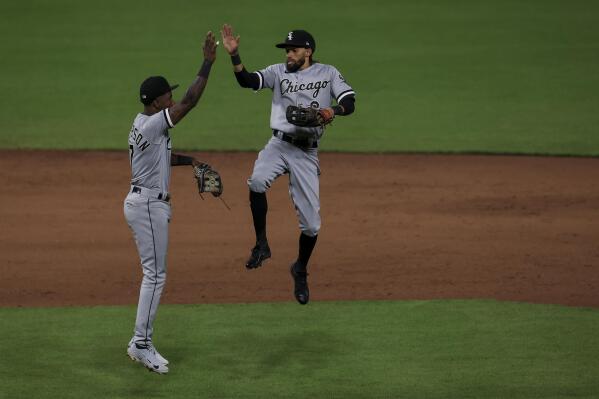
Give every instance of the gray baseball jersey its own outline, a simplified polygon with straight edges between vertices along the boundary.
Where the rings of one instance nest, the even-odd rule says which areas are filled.
[[[140,290],[133,341],[146,345],[152,343],[153,325],[166,278],[166,265],[168,242],[168,229],[171,216],[171,211],[168,194],[170,179],[171,142],[168,129],[174,127],[167,109],[150,116],[138,113],[128,138],[132,176],[130,190],[124,202],[124,215],[133,234],[141,262],[143,277]]]
[[[292,105],[320,108],[330,107],[333,99],[339,102],[346,96],[355,94],[353,89],[348,84],[336,68],[330,65],[315,63],[307,68],[293,73],[287,73],[285,64],[275,64],[256,72],[260,81],[259,89],[270,88],[273,92],[270,121],[271,129],[301,138],[304,136],[322,138],[323,127],[299,127],[289,123],[286,118],[286,107]],[[282,140],[277,133],[269,141],[256,159],[252,175],[248,180],[249,189],[257,193],[265,192],[276,178],[285,173],[289,173],[289,193],[297,211],[300,231],[309,236],[317,236],[321,226],[319,192],[319,177],[320,171],[317,147],[301,148]]]
[[[167,109],[150,116],[139,113],[135,119],[129,135],[129,148],[132,173],[131,184],[134,185],[156,190],[160,192],[168,193],[170,181],[170,170],[171,144],[168,129],[174,127],[171,120]]]
[[[323,108],[330,107],[334,98],[338,103],[346,96],[355,94],[353,90],[335,67],[325,64],[316,63],[305,69],[292,73],[287,72],[285,63],[272,65],[257,72],[260,82],[259,90],[267,87],[273,90],[270,123],[272,129],[300,136],[304,133],[313,134],[320,138],[323,132],[323,127],[299,127],[289,123],[286,118],[286,106],[293,105],[306,107]]]

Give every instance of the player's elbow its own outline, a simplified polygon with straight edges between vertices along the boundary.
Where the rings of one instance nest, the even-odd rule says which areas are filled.
[[[353,94],[342,99],[340,103],[338,104],[342,106],[344,111],[343,114],[345,116],[352,114],[355,110],[355,96],[354,98]]]
[[[255,90],[256,90],[255,88],[251,87],[251,85],[245,82],[239,81],[238,82],[240,86],[240,87],[245,88],[251,88]]]
[[[258,76],[254,73],[249,73],[245,68],[239,72],[235,72],[235,76],[238,83],[242,88],[250,88],[254,90],[259,90],[260,82]]]
[[[201,93],[188,93],[191,95],[186,95],[181,101],[181,105],[188,111],[195,107],[199,101],[200,97],[201,97]]]
[[[355,109],[355,106],[353,101],[348,104],[351,104],[346,107],[344,107],[345,111],[344,115],[346,116],[351,114],[354,113]]]
[[[254,90],[258,90],[259,89],[259,85],[258,84],[254,84],[243,80],[238,79],[238,84],[243,88],[250,88]]]

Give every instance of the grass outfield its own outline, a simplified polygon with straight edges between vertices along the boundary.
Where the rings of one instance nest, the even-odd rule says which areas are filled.
[[[241,55],[249,70],[258,69],[283,60],[283,52],[273,47],[290,29],[302,27],[316,35],[318,60],[336,65],[357,91],[357,113],[349,118],[338,118],[323,142],[323,150],[358,151],[494,152],[599,155],[599,73],[599,3],[585,0],[451,1],[374,1],[341,0],[296,2],[275,0],[252,2],[144,1],[21,0],[0,2],[0,47],[4,56],[0,66],[0,88],[4,96],[0,108],[0,148],[126,149],[126,139],[134,114],[141,109],[136,97],[140,82],[150,74],[163,74],[184,87],[175,93],[178,100],[201,63],[201,40],[208,29],[218,31],[223,22],[231,22],[242,36]],[[237,87],[228,57],[221,48],[208,88],[198,108],[176,128],[175,149],[220,150],[261,149],[269,136],[270,91],[257,93]]]
[[[0,368],[2,397],[11,398],[304,398],[511,398],[596,398],[599,391],[599,311],[593,309],[487,301],[406,301],[400,302],[316,302],[304,308],[294,303],[261,304],[161,306],[156,323],[156,344],[172,364],[167,377],[149,373],[125,357],[125,345],[129,339],[135,315],[135,307],[124,307],[0,309],[2,353]]]

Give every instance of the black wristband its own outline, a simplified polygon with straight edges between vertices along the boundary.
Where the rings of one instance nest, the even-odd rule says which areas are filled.
[[[199,72],[198,71],[198,76],[205,78],[203,79],[208,79],[208,76],[210,72],[212,64],[213,63],[205,59],[203,63]]]
[[[240,58],[239,53],[235,53],[237,54],[231,55],[231,60],[233,65],[236,66],[241,64],[242,63]]]

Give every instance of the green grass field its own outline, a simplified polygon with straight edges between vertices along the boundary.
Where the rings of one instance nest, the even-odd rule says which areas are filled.
[[[148,1],[21,0],[0,2],[0,149],[125,149],[133,116],[142,109],[137,99],[140,82],[149,75],[162,74],[183,87],[174,93],[179,99],[202,62],[201,44],[207,29],[218,31],[223,22],[231,23],[242,36],[241,56],[250,71],[283,61],[283,52],[273,47],[290,29],[305,28],[314,34],[318,48],[316,59],[337,66],[357,92],[357,112],[349,118],[338,118],[321,143],[324,150],[378,152],[459,152],[579,155],[599,156],[599,3],[584,0],[462,1],[273,1],[250,2]],[[135,307],[0,309],[0,398],[441,398],[599,398],[599,311],[590,309],[484,301],[406,301],[291,304],[161,306],[156,323],[156,345],[173,363],[168,376],[147,373],[123,355],[134,323]],[[206,91],[197,108],[173,132],[175,150],[260,150],[269,136],[270,91],[257,93],[237,87],[228,56],[221,48]]]
[[[511,398],[596,398],[599,391],[599,311],[592,309],[486,301],[421,301],[383,302],[324,302],[302,307],[294,303],[262,304],[161,306],[156,323],[157,346],[173,365],[166,377],[147,372],[125,356],[125,346],[130,337],[135,314],[135,307],[0,309],[2,353],[2,397],[11,398],[252,398]]]
[[[141,80],[152,74],[162,74],[183,86],[174,97],[180,98],[202,62],[201,43],[207,29],[218,31],[224,22],[230,22],[242,36],[241,55],[250,71],[283,61],[283,53],[273,46],[291,29],[302,27],[312,32],[317,40],[317,59],[337,66],[357,91],[357,112],[349,118],[339,118],[323,140],[323,150],[357,151],[480,152],[599,155],[599,74],[599,3],[584,0],[464,1],[313,1],[298,2],[266,0],[259,3],[236,1],[223,2],[171,1],[124,1],[27,0],[0,3],[0,47],[4,56],[0,66],[0,88],[4,94],[0,109],[0,148],[126,149],[126,138],[134,115],[141,109],[136,97]],[[203,99],[196,110],[176,128],[174,146],[179,149],[216,150],[255,150],[261,148],[269,136],[270,90],[257,93],[237,87],[228,57],[222,48]]]

